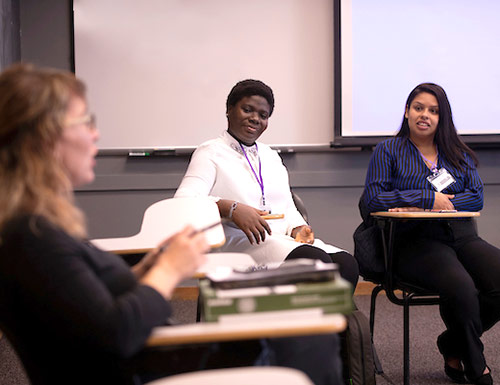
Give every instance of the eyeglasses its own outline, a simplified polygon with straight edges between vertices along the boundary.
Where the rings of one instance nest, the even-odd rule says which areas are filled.
[[[96,116],[93,114],[86,114],[86,115],[70,120],[67,122],[67,126],[85,125],[86,126],[90,129],[95,129],[96,127]]]

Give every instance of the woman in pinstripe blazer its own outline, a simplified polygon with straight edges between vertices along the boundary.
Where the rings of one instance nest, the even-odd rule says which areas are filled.
[[[411,222],[399,226],[395,244],[395,251],[399,258],[397,271],[401,278],[439,293],[441,299],[440,310],[446,329],[438,338],[437,344],[444,357],[446,374],[456,383],[466,383],[466,378],[475,384],[493,384],[492,378],[483,353],[482,333],[492,327],[500,318],[500,250],[480,238],[471,219],[461,221]],[[383,210],[396,211],[437,210],[478,211],[483,208],[483,185],[476,168],[477,159],[473,151],[460,139],[454,126],[450,105],[445,91],[437,84],[425,83],[417,86],[409,95],[401,128],[396,136],[378,144],[374,151],[368,170],[365,184],[364,203],[370,212]]]

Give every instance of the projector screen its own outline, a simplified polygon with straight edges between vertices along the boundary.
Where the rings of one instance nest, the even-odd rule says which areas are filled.
[[[360,143],[369,143],[370,139],[394,135],[401,125],[407,96],[416,85],[425,82],[437,83],[445,89],[450,100],[455,124],[459,133],[466,139],[470,136],[473,142],[486,138],[500,142],[500,122],[498,118],[500,107],[500,2],[488,0],[423,0],[418,2],[395,0],[339,0],[334,10],[340,36],[334,53],[341,56],[336,61],[336,101],[341,101],[335,121],[335,144]]]

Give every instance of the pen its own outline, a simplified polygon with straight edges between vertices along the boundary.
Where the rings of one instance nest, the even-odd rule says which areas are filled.
[[[211,224],[200,229],[195,230],[191,232],[188,236],[190,238],[202,232],[204,232],[217,226],[223,223],[221,222],[223,221],[218,221],[216,222]],[[160,247],[159,248],[157,253],[160,254],[161,254],[165,251],[168,246],[168,240],[167,243],[163,245]]]
[[[189,234],[189,237],[192,237],[202,232],[204,232],[217,226],[223,223],[221,222],[223,221],[218,221],[216,222],[211,224],[200,229],[196,230],[195,230]]]
[[[444,213],[455,213],[458,211],[456,210],[447,210],[444,209],[440,210],[430,210],[431,212]]]
[[[265,214],[267,215],[262,215],[261,218],[267,220],[277,219],[281,219],[284,218],[284,214]]]

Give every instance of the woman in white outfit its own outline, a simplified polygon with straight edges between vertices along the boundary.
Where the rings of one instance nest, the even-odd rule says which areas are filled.
[[[211,196],[217,202],[221,216],[231,220],[224,224],[226,242],[219,251],[243,252],[252,256],[258,264],[278,262],[294,258],[317,258],[327,262],[334,262],[339,264],[341,274],[355,286],[358,278],[358,266],[354,258],[345,251],[315,238],[313,230],[305,221],[295,206],[290,190],[288,174],[278,154],[268,146],[256,141],[267,128],[269,119],[274,109],[274,98],[272,90],[259,80],[245,80],[236,84],[228,95],[226,107],[228,129],[217,138],[201,144],[193,154],[187,171],[174,197]],[[267,220],[262,217],[267,214],[284,214],[284,218]]]

